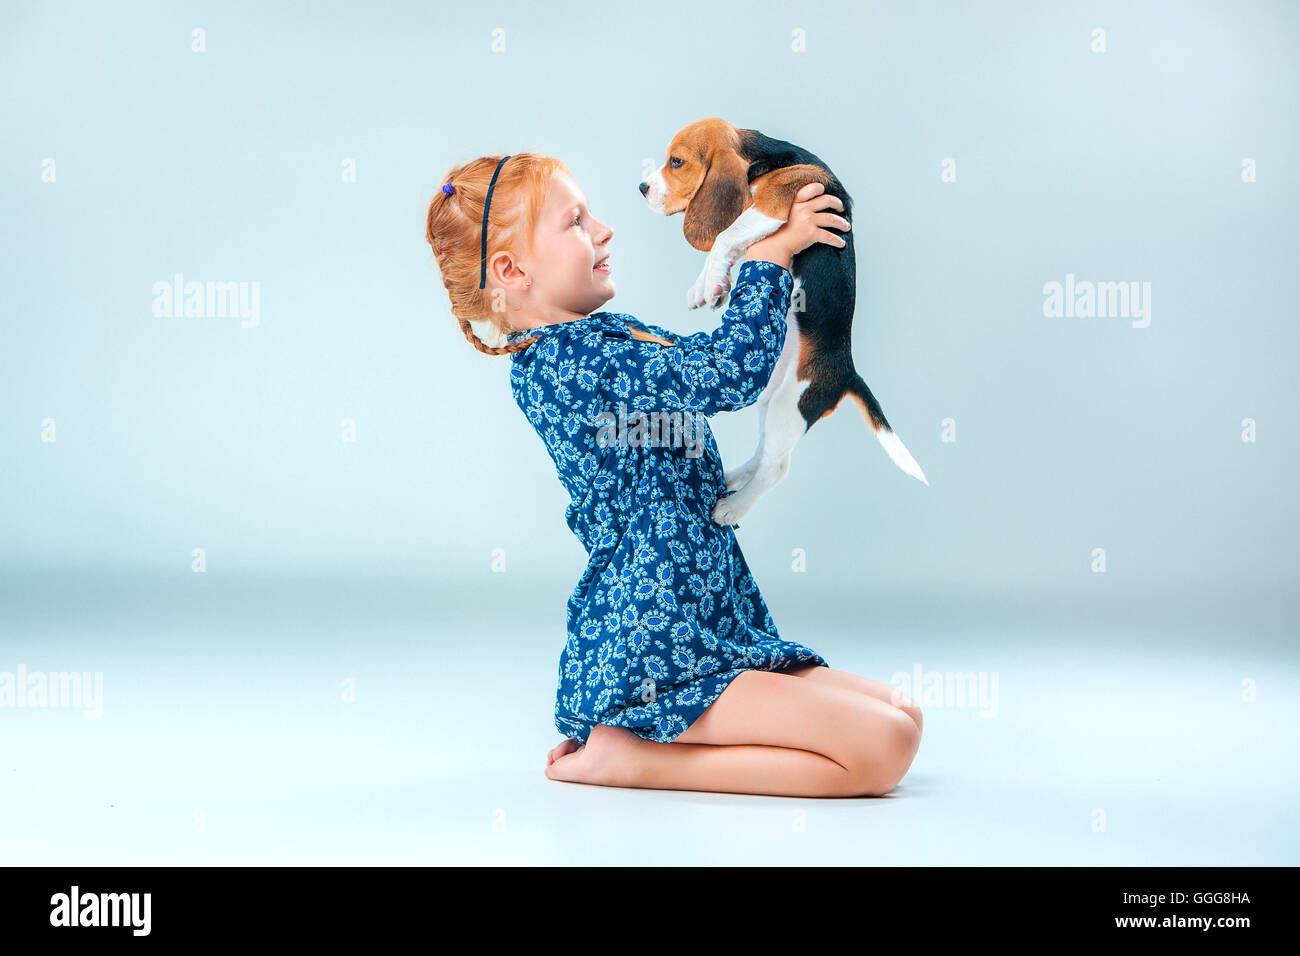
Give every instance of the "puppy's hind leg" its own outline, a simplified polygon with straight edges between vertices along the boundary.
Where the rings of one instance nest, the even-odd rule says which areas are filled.
[[[738,490],[752,479],[761,463],[771,401],[788,377],[792,377],[799,351],[801,334],[793,302],[801,283],[796,276],[792,292],[792,305],[786,315],[787,329],[781,352],[768,381],[756,402],[759,418],[760,431],[758,445],[754,453],[743,465],[725,471],[724,478],[726,490]]]
[[[742,465],[726,471],[724,477],[726,490],[736,490],[742,487],[751,480],[758,466],[759,457],[757,453]],[[763,435],[760,432],[760,443]]]
[[[772,375],[756,403],[759,421],[759,440],[755,451],[745,463],[735,468],[725,470],[724,477],[726,490],[735,490],[741,488],[752,479],[760,463],[764,444],[771,400],[789,372],[784,349]]]
[[[788,472],[791,451],[807,430],[808,425],[798,407],[800,399],[810,383],[798,380],[793,364],[771,398],[767,408],[762,430],[760,445],[754,457],[744,468],[752,468],[752,473],[747,482],[734,494],[718,500],[713,513],[715,523],[729,525],[737,523],[753,506],[758,499],[783,479]]]

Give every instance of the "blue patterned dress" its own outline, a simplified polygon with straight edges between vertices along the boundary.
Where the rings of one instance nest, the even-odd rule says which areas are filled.
[[[554,723],[559,731],[584,743],[596,723],[626,727],[647,740],[670,743],[710,706],[738,674],[748,669],[775,671],[827,662],[808,647],[782,639],[744,559],[732,527],[716,525],[711,516],[716,501],[726,493],[721,458],[706,416],[755,403],[770,377],[783,344],[793,279],[788,269],[764,260],[743,261],[719,329],[683,337],[620,313],[596,312],[586,318],[513,333],[510,340],[539,336],[529,347],[511,355],[510,379],[514,398],[543,441],[571,498],[565,519],[590,556],[588,565],[567,603],[567,641],[560,659]],[[633,438],[636,411],[658,414],[658,439],[646,443]],[[664,423],[663,411],[691,418],[698,428],[691,441]],[[672,347],[633,338],[628,329],[633,324],[675,343]],[[627,422],[620,441],[616,415]]]

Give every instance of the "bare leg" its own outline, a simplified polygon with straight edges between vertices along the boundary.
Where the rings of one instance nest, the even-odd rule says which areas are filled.
[[[892,789],[906,772],[919,746],[920,734],[910,717],[898,708],[867,694],[785,674],[754,670],[738,674],[716,702],[671,744],[647,741],[626,729],[597,725],[585,745],[556,757],[545,770],[550,779],[615,786],[820,797],[882,795]]]
[[[793,796],[862,796],[862,789],[853,784],[847,770],[827,757],[803,750],[755,745],[722,746],[682,743],[660,743],[644,740],[626,728],[597,725],[586,744],[549,764],[546,774],[551,780],[637,788],[695,790]]]
[[[911,717],[916,724],[918,731],[923,731],[923,717],[920,708],[912,698],[892,686],[854,674],[819,665],[807,665],[782,672],[795,676],[809,678],[858,692],[867,694],[900,708]]]

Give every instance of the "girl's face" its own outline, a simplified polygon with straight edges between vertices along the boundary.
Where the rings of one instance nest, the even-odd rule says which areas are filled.
[[[583,318],[600,309],[616,292],[611,272],[608,246],[614,231],[592,215],[587,205],[587,199],[571,176],[563,171],[556,171],[532,238],[532,251],[522,269],[532,281],[521,298],[521,319],[526,315],[537,318],[537,325]]]

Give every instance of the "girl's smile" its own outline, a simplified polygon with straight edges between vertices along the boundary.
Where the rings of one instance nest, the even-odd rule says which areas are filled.
[[[581,319],[601,309],[615,294],[609,246],[614,231],[591,213],[587,198],[571,175],[561,169],[553,176],[533,235],[531,252],[520,264],[520,271],[531,280],[514,321],[517,328]]]

